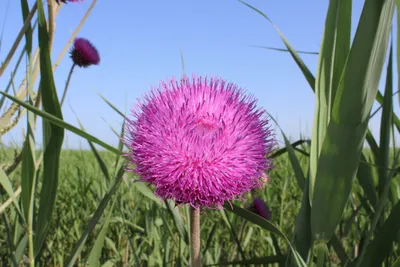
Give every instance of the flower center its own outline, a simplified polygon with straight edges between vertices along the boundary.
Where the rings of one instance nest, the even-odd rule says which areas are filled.
[[[196,129],[198,134],[204,136],[204,135],[208,135],[213,133],[218,129],[218,125],[212,120],[205,118],[200,118],[202,119],[197,120],[196,124],[197,128]]]

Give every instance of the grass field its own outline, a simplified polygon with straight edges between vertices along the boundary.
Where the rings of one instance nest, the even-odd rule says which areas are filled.
[[[184,236],[178,230],[181,219],[184,234],[188,232],[188,208],[170,206],[156,198],[144,183],[134,182],[129,174],[125,173],[121,184],[115,196],[116,202],[110,213],[111,218],[100,259],[104,266],[188,266],[189,249]],[[48,238],[42,252],[41,263],[45,266],[62,266],[78,241],[107,190],[109,184],[92,152],[81,150],[64,150],[61,155],[60,181],[54,216]],[[202,214],[201,234],[203,242],[202,247],[205,264],[213,264],[238,260],[259,258],[274,255],[286,254],[287,243],[277,236],[224,210],[208,210]],[[249,193],[243,202],[237,202],[243,207],[250,205],[254,196],[262,198],[269,205],[272,215],[271,222],[280,228],[289,239],[293,239],[293,227],[301,202],[301,194],[286,154],[282,154],[274,161],[277,168],[270,173],[270,183],[264,189]],[[355,246],[360,241],[357,226],[353,220],[363,218],[354,216],[350,202],[345,213],[345,220],[336,233],[342,235],[347,254],[354,253]],[[91,234],[90,233],[78,261],[82,267],[102,228],[103,216]],[[7,265],[10,261],[6,232],[6,224],[2,223],[0,231],[0,260]],[[115,156],[108,152],[99,152],[102,158],[111,171],[115,161]],[[3,149],[0,162],[12,162],[14,152]],[[16,170],[11,177],[17,188],[20,170]],[[304,167],[308,160],[307,156],[297,153]],[[332,263],[339,263],[332,249]],[[279,262],[284,260],[284,256],[273,259]],[[176,222],[176,214],[181,214]],[[8,218],[16,217],[9,214]],[[239,239],[240,247],[236,244]]]

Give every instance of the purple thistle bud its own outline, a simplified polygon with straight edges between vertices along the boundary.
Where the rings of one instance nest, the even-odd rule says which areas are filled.
[[[260,216],[268,220],[272,219],[271,218],[271,214],[269,209],[266,203],[262,200],[258,198],[254,198],[253,208],[255,213],[256,213]]]
[[[84,67],[85,68],[91,65],[98,65],[100,61],[100,57],[98,52],[91,42],[86,39],[82,38],[75,38],[73,46],[70,52],[71,57],[74,63],[80,67]]]
[[[174,79],[161,84],[144,97],[144,101],[139,103],[132,111],[135,120],[127,120],[127,127],[124,141],[129,149],[125,156],[135,166],[127,171],[134,171],[145,181],[155,185],[155,194],[164,199],[171,199],[178,203],[189,203],[194,207],[221,208],[225,201],[232,201],[236,199],[242,199],[242,195],[252,189],[262,187],[267,179],[264,171],[271,168],[271,159],[265,157],[272,152],[275,144],[274,135],[269,127],[266,112],[256,107],[256,98],[247,95],[235,85],[218,78],[207,79],[193,76],[192,80],[183,77],[179,83]]]

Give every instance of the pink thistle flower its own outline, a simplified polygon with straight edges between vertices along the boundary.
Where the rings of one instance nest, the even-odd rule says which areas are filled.
[[[127,120],[127,127],[124,141],[129,149],[125,156],[135,166],[127,170],[136,172],[142,180],[155,185],[155,194],[164,199],[173,199],[177,204],[190,203],[194,208],[203,207],[222,207],[225,201],[240,199],[245,192],[260,187],[266,182],[264,171],[271,168],[271,160],[266,157],[272,151],[275,144],[274,135],[268,126],[268,119],[264,110],[256,108],[256,98],[247,95],[235,85],[218,78],[205,79],[193,77],[192,81],[183,77],[180,82],[174,80],[161,83],[157,89],[153,88],[151,92],[144,97],[144,102],[140,102],[132,112],[135,120]]]
[[[252,210],[260,216],[268,220],[272,219],[271,218],[271,214],[269,209],[267,205],[264,201],[259,198],[254,198],[253,207],[252,205]]]
[[[80,67],[84,67],[85,68],[90,66],[91,65],[98,65],[100,61],[100,57],[98,52],[91,42],[86,39],[82,38],[75,38],[73,46],[70,52],[73,62]]]

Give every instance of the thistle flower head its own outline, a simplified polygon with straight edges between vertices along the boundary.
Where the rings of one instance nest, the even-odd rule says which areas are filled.
[[[135,166],[127,170],[134,171],[141,176],[141,180],[155,185],[155,194],[164,199],[173,199],[177,204],[190,203],[194,208],[203,207],[221,207],[225,201],[231,201],[242,197],[243,193],[261,186],[266,182],[265,171],[272,167],[270,159],[266,157],[273,149],[275,142],[274,136],[268,125],[268,120],[265,111],[256,107],[256,99],[247,95],[235,85],[218,78],[205,79],[193,77],[193,79],[182,78],[180,82],[174,80],[161,83],[158,88],[154,88],[133,110],[134,119],[128,121],[124,141],[129,148],[126,157]]]
[[[269,209],[265,202],[259,198],[254,198],[253,207],[252,207],[254,212],[258,214],[260,216],[268,220],[272,219],[271,218],[271,214]]]
[[[98,52],[91,42],[86,39],[82,38],[75,38],[73,46],[70,52],[73,62],[80,67],[84,67],[85,68],[91,65],[98,65],[100,61],[100,57]]]

